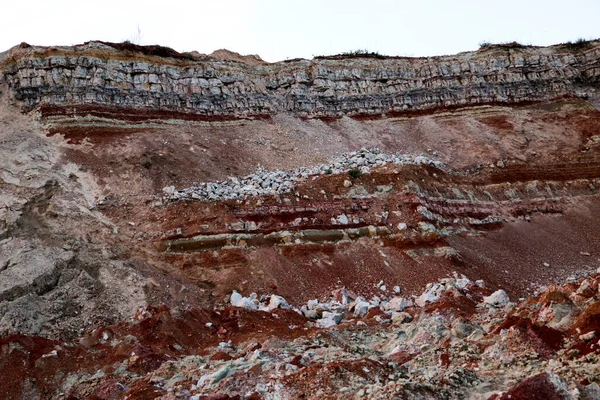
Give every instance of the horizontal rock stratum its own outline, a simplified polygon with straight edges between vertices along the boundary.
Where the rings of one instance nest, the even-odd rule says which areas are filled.
[[[166,47],[96,42],[70,47],[36,47],[22,44],[0,54],[0,366],[1,399],[321,399],[325,398],[530,399],[600,399],[600,211],[600,40],[541,48],[511,44],[485,46],[477,52],[430,58],[385,57],[374,54],[352,54],[272,63],[222,50],[209,55],[178,53]]]
[[[250,63],[166,52],[167,57],[159,57],[146,47],[132,46],[133,50],[119,50],[124,45],[91,42],[71,47],[16,47],[0,56],[3,73],[13,96],[30,109],[40,105],[66,106],[77,105],[91,105],[150,110],[155,109],[211,116],[262,116],[285,112],[301,116],[330,116],[391,113],[444,107],[503,103],[507,104],[547,100],[568,96],[595,97],[600,73],[600,42],[594,41],[578,45],[560,45],[544,48],[516,45],[495,45],[457,55],[425,58],[387,57],[372,55],[317,57],[311,60],[300,59],[273,63]]]

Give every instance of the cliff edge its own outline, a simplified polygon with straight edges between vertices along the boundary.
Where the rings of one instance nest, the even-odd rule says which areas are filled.
[[[508,104],[555,99],[562,97],[596,97],[600,73],[600,41],[593,41],[578,45],[560,45],[544,48],[515,45],[495,45],[451,56],[420,58],[390,57],[357,54],[294,60],[268,64],[256,57],[234,57],[223,51],[215,53],[213,57],[190,53],[181,54],[164,47],[93,42],[71,47],[32,47],[24,44],[11,49],[3,58],[1,67],[13,97],[27,108],[97,105],[118,109],[122,108],[172,111],[204,116],[242,117],[289,113],[299,116],[328,117],[346,115],[375,115],[458,106],[489,104]]]

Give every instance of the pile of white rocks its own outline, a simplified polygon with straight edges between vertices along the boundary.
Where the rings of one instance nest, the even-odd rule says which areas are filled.
[[[444,169],[443,163],[424,156],[389,154],[382,153],[378,148],[368,149],[364,148],[359,151],[342,154],[332,159],[327,163],[312,167],[305,167],[288,171],[279,170],[269,171],[259,165],[255,172],[243,177],[231,177],[224,181],[218,182],[199,182],[188,188],[176,190],[174,186],[163,187],[164,199],[172,201],[186,199],[194,199],[202,201],[213,201],[242,199],[252,196],[272,195],[292,192],[298,183],[306,181],[310,176],[346,173],[351,170],[358,170],[363,174],[369,173],[371,168],[388,164],[399,165],[427,165],[436,167],[440,169]]]
[[[424,307],[441,299],[446,293],[463,291],[467,292],[474,286],[485,286],[484,281],[473,282],[464,276],[444,278],[437,282],[428,284],[423,293],[418,296],[403,297],[398,295],[386,296],[374,296],[369,300],[357,295],[351,290],[344,288],[334,290],[330,298],[324,301],[320,301],[316,299],[310,300],[299,308],[292,307],[283,297],[276,295],[258,297],[254,292],[248,298],[235,291],[231,295],[229,301],[231,305],[252,310],[257,310],[271,312],[279,308],[293,310],[302,315],[315,321],[316,326],[322,328],[328,328],[352,319],[360,319],[366,316],[372,308],[378,308],[381,312],[375,318],[382,323],[403,323],[412,321],[412,315],[404,311],[407,307]],[[483,299],[482,307],[486,307],[491,310],[502,309],[507,306],[513,306],[504,290],[500,289]],[[395,294],[401,290],[394,290]],[[386,287],[381,285],[377,287]]]

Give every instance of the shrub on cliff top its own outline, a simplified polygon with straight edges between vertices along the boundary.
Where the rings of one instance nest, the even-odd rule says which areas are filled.
[[[99,41],[102,43],[121,51],[145,54],[143,55],[156,56],[166,58],[171,58],[189,60],[194,60],[195,58],[191,53],[180,53],[173,49],[168,47],[157,45],[138,45],[133,43],[126,39],[124,42],[118,43]]]
[[[490,48],[511,49],[520,49],[528,47],[532,47],[532,45],[530,44],[522,44],[516,41],[510,42],[497,43],[493,43],[486,41],[484,41],[479,44],[479,50],[482,50]]]
[[[582,38],[580,38],[573,42],[569,41],[562,44],[569,48],[575,50],[583,49],[589,47],[591,44],[591,40],[586,39]]]
[[[321,55],[313,57],[316,59],[325,59],[332,58],[330,59],[359,58],[369,58],[384,59],[389,57],[381,54],[377,52],[371,52],[365,49],[358,49],[356,50],[348,51],[337,55],[327,56]]]

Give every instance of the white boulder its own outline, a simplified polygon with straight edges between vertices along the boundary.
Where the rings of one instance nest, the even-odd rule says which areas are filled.
[[[500,308],[508,304],[510,300],[507,294],[504,290],[500,289],[493,293],[489,296],[483,298],[484,303],[496,308]]]
[[[243,308],[251,310],[258,310],[258,306],[254,300],[250,298],[244,297],[236,291],[233,291],[233,292],[230,298],[230,302],[232,306]]]
[[[433,284],[429,284],[426,289],[415,301],[416,304],[421,307],[425,306],[428,303],[434,302],[440,299],[443,294],[445,290],[445,284],[435,283]]]
[[[370,303],[366,301],[361,297],[359,297],[356,301],[354,307],[354,315],[358,318],[362,318],[367,315],[368,312],[370,307]]]

